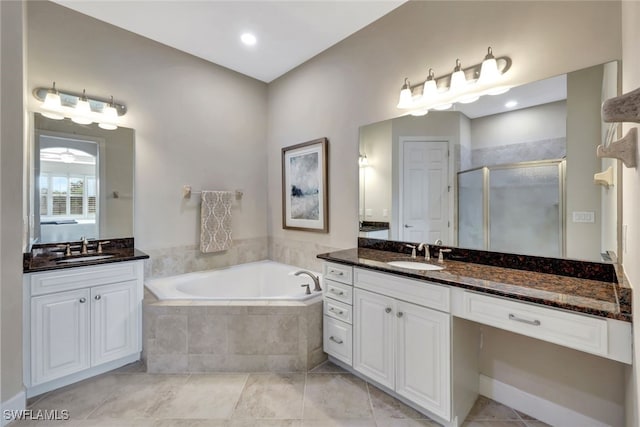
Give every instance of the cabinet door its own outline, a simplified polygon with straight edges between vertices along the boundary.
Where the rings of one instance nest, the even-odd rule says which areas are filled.
[[[401,395],[447,420],[450,420],[450,315],[445,313],[403,302],[398,301],[396,314],[397,332],[396,392]]]
[[[73,291],[62,292],[31,298],[31,372],[33,385],[39,384],[83,370],[90,367],[89,352],[89,289],[82,289]]]
[[[136,280],[91,288],[92,328],[92,346],[91,359],[94,366],[139,352],[138,345],[138,308],[136,296]]]
[[[354,289],[354,357],[353,368],[375,381],[390,388],[394,388],[394,327],[395,301],[391,298],[358,289]]]

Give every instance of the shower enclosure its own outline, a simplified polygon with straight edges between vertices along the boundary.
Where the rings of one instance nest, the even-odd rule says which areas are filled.
[[[458,247],[550,257],[565,257],[565,236],[564,213],[565,187],[565,159],[560,159],[481,167],[460,172],[457,177],[458,201]]]

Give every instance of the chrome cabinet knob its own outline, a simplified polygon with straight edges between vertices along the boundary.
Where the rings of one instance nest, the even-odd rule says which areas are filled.
[[[404,314],[403,312],[399,312],[396,314],[398,318],[402,318]]]
[[[85,303],[86,302],[86,298],[83,297],[79,299],[80,304],[81,303]]]
[[[385,308],[385,312],[387,313],[391,313],[392,309],[390,307],[386,307],[388,308]]]
[[[93,298],[96,300],[100,300],[101,299],[101,295],[97,295]]]

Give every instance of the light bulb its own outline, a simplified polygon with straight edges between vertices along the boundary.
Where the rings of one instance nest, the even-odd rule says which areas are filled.
[[[485,85],[489,85],[493,84],[498,81],[501,76],[501,74],[498,69],[497,62],[495,58],[492,53],[492,48],[488,47],[488,52],[483,62],[482,62],[480,74],[478,81],[478,84]]]
[[[89,118],[91,111],[90,105],[85,94],[85,90],[83,90],[83,94],[78,100],[74,109],[74,117],[71,118],[72,121],[79,124],[91,124],[93,119]]]
[[[433,107],[434,110],[443,111],[441,110],[446,110],[452,107],[452,104],[450,103],[446,103],[448,104],[443,104],[437,105]]]
[[[507,86],[498,86],[483,92],[489,95],[498,95],[503,94],[509,91],[511,87]]]
[[[450,82],[449,91],[453,93],[459,92],[463,90],[467,84],[467,83],[464,71],[461,68],[461,63],[458,58],[456,61],[456,66],[453,73],[451,74],[451,78]]]
[[[422,109],[410,111],[412,112],[410,113],[412,116],[419,117],[424,116],[428,114],[429,110],[428,108],[424,108]]]
[[[429,74],[427,78],[424,83],[423,87],[422,102],[428,102],[433,99],[438,95],[438,90],[434,75],[433,69],[429,68]]]
[[[408,109],[413,105],[413,101],[412,92],[409,80],[406,77],[401,90],[400,95],[399,101],[396,108],[404,109]]]
[[[60,95],[59,94],[55,87],[55,82],[53,82],[53,87],[47,91],[47,94],[43,103],[42,108],[46,110],[40,113],[45,117],[56,120],[60,120],[64,119],[64,115],[61,112],[62,108]]]
[[[479,95],[466,95],[468,96],[463,96],[459,98],[458,98],[454,101],[457,102],[464,104],[467,104],[472,103],[478,100],[479,99]]]

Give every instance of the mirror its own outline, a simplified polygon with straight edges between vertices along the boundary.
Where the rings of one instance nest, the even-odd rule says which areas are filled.
[[[596,158],[596,147],[604,142],[609,126],[601,122],[600,107],[603,101],[618,94],[618,62],[614,61],[513,88],[505,94],[483,97],[473,104],[457,104],[449,111],[430,111],[426,116],[404,116],[360,127],[359,236],[402,241],[434,243],[440,239],[443,245],[510,253],[600,261],[606,260],[608,252],[619,253],[618,222],[621,201],[618,174],[618,160]],[[614,183],[609,188],[594,184],[594,174],[605,171],[609,166],[614,170]]]
[[[97,124],[79,125],[68,119],[54,121],[36,112],[33,117],[34,129],[30,151],[29,184],[29,244],[77,241],[84,237],[88,239],[104,239],[133,236],[134,146],[134,129],[120,127],[115,130],[102,130]]]

